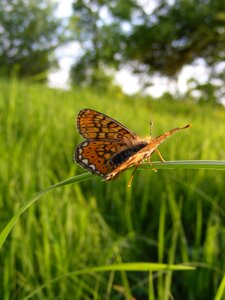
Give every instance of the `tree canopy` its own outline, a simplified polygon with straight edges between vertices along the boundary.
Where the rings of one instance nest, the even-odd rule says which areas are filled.
[[[152,10],[148,1],[144,6],[141,1],[133,0],[124,1],[114,0],[110,1],[104,0],[79,0],[74,2],[73,6],[75,19],[75,32],[77,38],[83,46],[83,52],[79,62],[73,67],[72,71],[78,81],[84,81],[94,73],[90,71],[100,68],[118,68],[122,66],[129,65],[130,70],[136,73],[142,73],[150,75],[155,74],[160,74],[174,79],[184,66],[193,63],[200,58],[204,60],[206,65],[209,66],[213,76],[218,76],[216,66],[225,60],[225,2],[220,0],[179,0],[169,1],[161,0],[150,3],[156,5]]]
[[[5,75],[9,75],[16,66],[18,70],[17,73],[19,77],[25,77],[40,74],[43,81],[47,78],[47,71],[57,62],[53,58],[54,49],[64,41],[63,32],[63,27],[60,21],[56,19],[54,13],[56,6],[52,1],[46,0],[34,1],[36,0],[16,0],[12,1],[4,0],[0,0],[0,74]]]

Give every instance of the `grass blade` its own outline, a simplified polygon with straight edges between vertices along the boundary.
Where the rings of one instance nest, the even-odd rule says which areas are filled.
[[[211,160],[180,160],[178,161],[173,161],[157,162],[145,163],[144,165],[148,164],[147,165],[153,168],[160,169],[205,169],[210,170],[208,169],[217,170],[225,170],[225,161]]]
[[[218,289],[217,293],[215,297],[215,300],[219,300],[224,298],[223,297],[225,293],[225,275],[224,275]]]
[[[35,290],[24,298],[24,300],[27,300],[31,298],[45,288],[45,287],[50,285],[66,277],[70,277],[80,275],[89,274],[95,272],[121,271],[136,271],[141,272],[166,271],[170,270],[177,271],[188,271],[195,270],[195,267],[187,265],[177,264],[179,265],[170,265],[166,264],[152,263],[139,262],[137,263],[124,263],[94,267],[86,268],[84,269],[71,272],[59,276],[40,286]]]
[[[1,248],[6,239],[8,235],[12,229],[15,223],[20,216],[24,212],[36,201],[47,193],[54,189],[68,184],[75,183],[86,180],[91,179],[92,175],[91,173],[85,173],[80,175],[70,178],[60,182],[49,187],[40,192],[21,207],[17,212],[11,219],[7,224],[0,234],[0,248]],[[162,169],[204,169],[221,170],[225,170],[225,161],[202,161],[197,160],[195,161],[177,161],[157,162],[153,162],[149,165],[153,168]],[[142,169],[144,168],[139,168]]]
[[[83,173],[85,174],[78,175],[60,182],[53,185],[43,190],[24,204],[11,219],[4,228],[0,234],[0,248],[1,248],[5,241],[8,235],[12,229],[16,222],[19,217],[34,203],[43,196],[49,192],[59,187],[73,183],[77,183],[91,178],[93,174],[89,173]]]

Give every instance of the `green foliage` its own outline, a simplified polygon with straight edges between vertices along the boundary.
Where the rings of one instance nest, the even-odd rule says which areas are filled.
[[[54,15],[56,5],[51,1],[42,0],[40,1],[31,0],[27,1],[23,0],[10,1],[4,0],[0,0],[0,64],[1,66],[0,75],[9,75],[16,71],[18,76],[23,77],[29,77],[37,75],[43,80],[47,79],[47,73],[51,67],[56,66],[56,61],[53,57],[53,50],[65,41],[63,25],[59,22]]]
[[[210,83],[204,84],[198,84],[195,80],[195,86],[187,92],[190,94],[194,92],[199,92],[198,98],[201,103],[208,102],[206,103],[216,104],[218,100],[216,95],[217,91],[217,87],[214,85]]]
[[[85,69],[84,66],[84,60],[90,58],[85,58],[83,57],[77,64],[72,67],[71,72],[71,78],[73,85],[78,86],[84,88],[90,87],[98,93],[111,93],[109,92],[117,93],[115,92],[122,94],[122,88],[118,85],[114,83],[114,78],[113,74],[109,74],[109,69],[107,73],[104,70],[103,66],[94,68],[93,66],[89,68],[88,65]]]
[[[156,299],[170,299],[171,295],[176,299],[223,299],[225,258],[224,249],[225,240],[224,171],[184,170],[160,170],[156,173],[144,167],[136,173],[131,189],[126,188],[131,174],[129,170],[114,182],[103,182],[96,177],[78,184],[73,184],[51,191],[22,215],[1,249],[0,260],[1,269],[0,278],[1,298],[6,299],[118,299],[122,298],[131,299],[130,295],[138,299],[145,299],[154,294]],[[223,107],[200,106],[190,102],[153,101],[148,98],[130,97],[117,98],[117,94],[102,95],[96,94],[91,90],[62,91],[49,89],[41,85],[32,85],[16,80],[0,81],[0,152],[0,184],[1,188],[0,203],[0,226],[1,230],[26,202],[46,187],[70,177],[85,172],[73,163],[74,146],[82,139],[75,130],[75,116],[81,108],[90,107],[110,115],[141,135],[149,135],[149,118],[154,120],[153,136],[158,135],[170,128],[192,123],[193,128],[173,136],[159,148],[166,160],[195,159],[224,160],[224,134],[225,112]],[[141,272],[144,264],[140,264],[137,271],[127,272],[117,267],[124,262],[168,263],[173,264],[188,263],[196,266],[197,270],[175,272],[155,271],[151,273]],[[99,266],[105,266],[106,271],[108,265],[113,265],[110,272],[100,273],[92,272]],[[159,159],[155,155],[152,160]]]
[[[154,18],[147,21],[139,25],[134,25],[132,31],[127,40],[127,46],[126,55],[128,59],[136,59],[139,63],[149,66],[151,72],[158,72],[169,77],[173,77],[181,70],[184,65],[190,64],[199,58],[203,58],[208,66],[212,66],[224,60],[225,16],[225,3],[219,0],[205,1],[200,0],[196,1],[188,0],[183,1],[177,0],[171,5],[164,1],[162,1],[153,14]]]
[[[115,43],[115,39],[120,33],[117,27],[112,24],[109,26],[101,26],[104,22],[100,15],[101,11],[105,4],[104,1],[92,1],[87,4],[86,1],[79,0],[79,1],[74,2],[73,6],[75,14],[75,19],[73,16],[71,24],[74,24],[74,31],[77,39],[81,44],[83,49],[83,53],[78,61],[71,69],[71,78],[72,84],[86,87],[90,86],[95,89],[106,92],[110,89],[120,89],[113,81],[113,76],[109,73],[115,65],[115,62],[112,58],[112,54],[117,49],[117,45]]]
[[[137,1],[120,1],[116,0],[112,1],[87,1],[79,0],[74,3],[74,16],[76,17],[75,30],[78,39],[81,43],[83,48],[83,53],[80,61],[74,67],[72,72],[79,77],[79,70],[85,70],[82,74],[86,78],[91,77],[94,72],[90,72],[91,69],[95,70],[104,64],[104,68],[108,67],[118,68],[125,65],[129,65],[130,70],[136,73],[149,75],[156,74],[160,74],[168,77],[175,78],[185,65],[191,64],[201,58],[209,68],[209,73],[210,83],[214,84],[212,79],[218,78],[218,66],[224,61],[225,45],[225,2],[220,0],[202,1],[185,0],[167,1],[157,1],[155,9],[151,13],[148,13],[148,4],[142,5]],[[79,78],[81,85],[84,79],[81,75]],[[220,76],[222,86],[224,79]],[[148,77],[146,82],[150,82],[150,77]]]

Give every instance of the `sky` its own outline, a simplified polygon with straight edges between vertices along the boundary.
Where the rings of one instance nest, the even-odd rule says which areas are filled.
[[[173,93],[178,89],[179,93],[184,93],[187,89],[187,83],[188,79],[193,78],[197,78],[200,83],[204,83],[207,79],[207,74],[206,69],[203,61],[199,60],[195,67],[188,65],[184,67],[179,76],[177,84],[171,81],[166,78],[158,77],[153,77],[152,79],[153,85],[147,89],[147,93],[155,97],[160,97],[163,93],[167,91]],[[51,87],[64,88],[69,88],[69,71],[71,66],[78,58],[81,52],[81,48],[78,42],[72,42],[67,45],[56,50],[56,54],[59,64],[59,70],[51,72],[49,75],[49,84]],[[128,94],[132,94],[139,91],[140,87],[138,81],[138,77],[136,77],[127,71],[125,68],[116,73],[115,81],[122,86],[124,92]],[[56,13],[57,17],[63,18],[68,17],[72,14],[72,9],[71,7],[73,0],[53,0],[59,4],[58,9]]]

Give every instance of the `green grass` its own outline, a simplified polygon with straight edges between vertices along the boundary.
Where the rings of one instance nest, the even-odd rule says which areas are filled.
[[[19,218],[1,249],[0,258],[0,289],[1,299],[131,299],[131,295],[137,299],[170,299],[172,294],[175,299],[224,299],[225,247],[225,174],[223,170],[187,169],[160,169],[155,173],[145,165],[136,173],[131,188],[127,188],[131,172],[127,171],[116,181],[107,183],[92,175],[88,180],[79,183],[75,182],[53,190],[33,203],[38,192],[69,178],[85,172],[73,163],[73,153],[75,145],[82,140],[75,130],[75,117],[80,109],[88,107],[101,111],[115,118],[142,136],[149,135],[149,120],[154,120],[153,135],[158,135],[172,128],[192,123],[192,128],[176,134],[160,146],[160,151],[166,160],[225,160],[225,109],[220,107],[199,106],[190,102],[176,103],[116,95],[98,95],[90,90],[59,91],[49,89],[41,85],[28,84],[14,80],[0,82],[0,185],[1,191],[0,208],[0,225],[2,231],[12,217],[21,214],[21,209],[27,209]],[[169,270],[164,265],[179,266],[184,263],[195,266],[195,270],[185,270],[179,271]],[[143,262],[151,264],[156,262],[157,269],[147,266]],[[139,263],[135,268],[131,263]],[[156,155],[152,160],[159,160]]]

